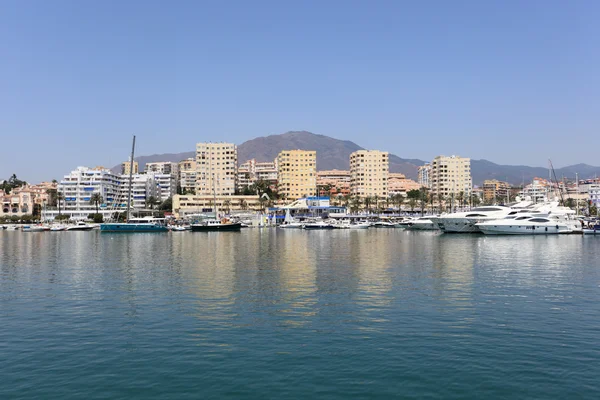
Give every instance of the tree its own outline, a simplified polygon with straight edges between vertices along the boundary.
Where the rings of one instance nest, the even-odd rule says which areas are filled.
[[[105,201],[104,200],[101,194],[97,192],[95,193],[93,193],[90,198],[90,203],[91,205],[95,205],[96,213],[97,214],[99,214],[99,205],[103,203]]]
[[[248,206],[247,201],[243,199],[241,199],[240,202],[240,208],[243,210],[247,210]]]
[[[367,196],[364,198],[364,202],[365,208],[368,214],[371,210],[371,208],[372,198],[369,196]]]
[[[159,205],[159,210],[163,211],[167,211],[171,212],[173,207],[172,206],[172,197],[169,197],[163,202]]]
[[[64,198],[64,196],[62,192],[57,192],[56,197],[56,199],[58,207],[58,214],[60,217],[61,213],[61,202]]]
[[[158,199],[157,198],[153,196],[149,196],[146,200],[146,207],[148,207],[151,209],[153,209],[156,204],[158,203]]]
[[[33,206],[32,214],[35,219],[38,220],[41,218],[41,213],[42,207],[40,204],[36,203]]]
[[[65,214],[60,214],[55,217],[55,220],[59,221],[66,220],[70,219],[70,216]]]
[[[408,199],[408,203],[412,214],[414,211],[415,206],[416,208],[417,203],[417,199],[413,197],[412,197]]]
[[[407,198],[409,199],[413,198],[417,200],[420,199],[421,195],[421,191],[417,189],[412,189],[407,192]]]
[[[471,203],[473,207],[475,207],[479,205],[481,201],[481,199],[476,194],[472,194],[471,199]]]
[[[223,203],[223,204],[225,208],[226,214],[230,214],[231,202],[229,199],[226,199]]]
[[[465,195],[464,191],[460,191],[457,196],[457,200],[459,203],[460,208],[462,209],[464,204]]]
[[[362,203],[361,199],[359,196],[355,196],[352,200],[350,204],[350,208],[353,213],[357,212],[361,209]]]
[[[420,191],[420,202],[421,215],[422,217],[424,213],[428,199],[428,193],[426,188],[421,188]]]
[[[445,198],[443,194],[442,193],[438,193],[437,197],[439,210],[440,215],[443,211],[443,204],[445,200]]]
[[[399,193],[398,193],[394,195],[394,201],[398,208],[398,212],[401,212],[401,209],[405,199],[403,195]]]

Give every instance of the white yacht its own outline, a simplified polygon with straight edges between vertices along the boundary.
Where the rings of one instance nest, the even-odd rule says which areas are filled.
[[[419,217],[414,219],[406,224],[406,228],[410,230],[437,230],[437,229],[432,220],[432,217],[427,217],[423,216],[425,217]]]
[[[432,222],[441,230],[446,233],[471,233],[480,232],[476,224],[484,221],[501,219],[508,215],[511,211],[516,211],[509,207],[501,206],[484,206],[482,207],[476,207],[469,211],[446,214],[436,218],[431,218]]]
[[[500,220],[496,220],[481,222],[476,224],[479,230],[485,234],[500,235],[515,235],[552,234],[573,233],[581,230],[581,225],[579,221],[567,218],[566,215],[554,214],[541,214],[537,215],[527,214],[523,214],[516,217],[511,216]]]

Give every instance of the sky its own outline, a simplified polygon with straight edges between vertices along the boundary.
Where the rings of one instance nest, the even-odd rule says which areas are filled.
[[[137,135],[136,155],[193,151],[197,141],[227,141],[239,144],[252,138],[294,130],[304,130],[352,141],[368,149],[386,150],[401,157],[430,160],[437,155],[457,155],[504,164],[546,166],[549,158],[558,167],[579,163],[597,164],[600,118],[600,30],[598,1],[386,1],[149,1],[60,1],[2,0],[0,10],[0,180],[13,174],[31,182],[60,178],[78,166],[115,165],[128,158],[133,134]]]

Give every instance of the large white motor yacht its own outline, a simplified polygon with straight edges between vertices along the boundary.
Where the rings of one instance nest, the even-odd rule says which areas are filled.
[[[436,230],[437,228],[434,224],[431,217],[427,217],[423,216],[425,217],[418,217],[411,221],[406,224],[407,229],[412,230]]]
[[[582,230],[579,221],[573,219],[569,219],[563,214],[552,214],[540,215],[524,214],[513,218],[512,216],[501,220],[497,220],[481,222],[476,224],[479,230],[485,234],[502,235],[516,235],[551,234],[573,233]]]
[[[479,232],[479,229],[476,224],[484,221],[501,219],[508,215],[511,211],[516,211],[509,207],[501,206],[484,206],[482,207],[476,207],[469,211],[452,213],[441,216],[437,218],[433,218],[432,221],[441,231],[448,233],[470,233]]]

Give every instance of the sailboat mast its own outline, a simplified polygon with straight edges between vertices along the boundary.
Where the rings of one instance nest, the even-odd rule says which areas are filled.
[[[131,155],[130,162],[129,181],[128,188],[128,198],[126,216],[126,221],[129,222],[130,216],[130,212],[132,196],[132,181],[133,169],[134,161],[135,141],[136,137],[137,136],[133,135],[133,139]]]

